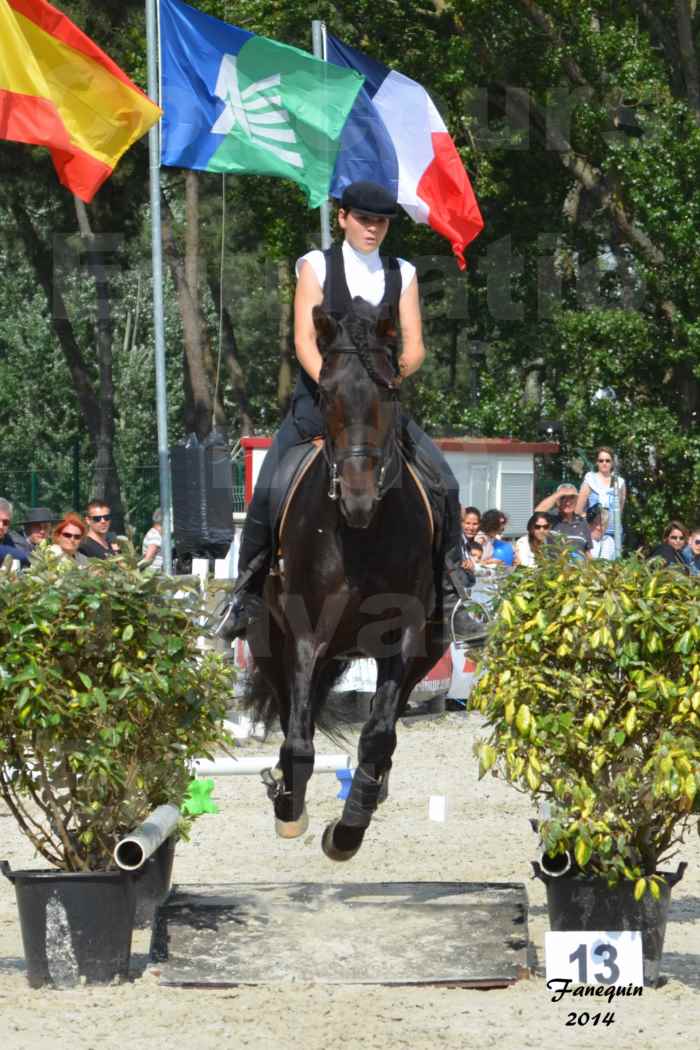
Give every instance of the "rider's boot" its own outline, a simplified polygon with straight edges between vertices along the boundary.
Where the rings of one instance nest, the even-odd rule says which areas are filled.
[[[216,634],[228,641],[245,636],[249,627],[260,619],[264,608],[262,593],[269,569],[272,555],[270,530],[266,523],[251,516],[249,511],[242,538],[239,556],[239,573],[231,600],[224,611],[223,617],[216,628]]]
[[[474,582],[474,577],[462,568],[459,549],[455,547],[445,554],[442,582],[443,625],[447,637],[456,642],[465,642],[470,645],[482,645],[486,640],[487,626],[469,614],[463,603],[470,602],[470,589]]]

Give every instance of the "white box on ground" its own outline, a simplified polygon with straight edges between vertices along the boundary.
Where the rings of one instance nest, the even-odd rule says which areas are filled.
[[[429,819],[438,822],[445,822],[447,813],[447,800],[446,796],[435,795],[429,797],[429,811],[428,813]]]
[[[620,986],[630,984],[643,986],[643,967],[642,936],[640,931],[548,931],[545,935],[546,976],[548,982],[555,981],[561,982],[554,991],[563,986],[563,982],[569,980],[574,985]]]

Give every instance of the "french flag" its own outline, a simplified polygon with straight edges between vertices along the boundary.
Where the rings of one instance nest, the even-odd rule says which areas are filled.
[[[331,195],[338,199],[347,185],[358,180],[371,180],[384,186],[395,195],[398,202],[416,222],[428,224],[437,232],[449,240],[461,270],[465,268],[464,253],[466,247],[483,229],[483,221],[470,181],[451,137],[431,98],[421,85],[327,35],[326,57],[329,62],[356,70],[366,78],[342,132],[339,152],[331,184]]]

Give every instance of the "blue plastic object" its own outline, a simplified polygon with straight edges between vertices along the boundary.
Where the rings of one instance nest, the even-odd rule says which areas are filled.
[[[354,771],[351,769],[345,768],[336,770],[336,776],[340,784],[340,789],[336,797],[338,800],[347,800],[350,790],[351,783]]]
[[[514,556],[514,551],[512,546],[509,542],[498,539],[493,542],[493,557],[509,566],[513,566]]]

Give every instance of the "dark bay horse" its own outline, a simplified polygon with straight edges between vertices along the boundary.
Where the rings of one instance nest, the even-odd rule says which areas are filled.
[[[431,516],[403,458],[398,376],[388,342],[394,335],[376,307],[357,299],[353,316],[337,323],[319,307],[314,307],[314,323],[323,360],[319,389],[326,430],[324,447],[303,477],[288,506],[280,546],[280,572],[267,578],[264,595],[268,615],[249,631],[248,641],[266,690],[250,700],[253,717],[270,723],[279,716],[284,736],[277,767],[267,773],[268,793],[273,800],[277,832],[288,839],[302,834],[308,825],[305,804],[306,785],[313,769],[315,724],[321,724],[330,688],[344,667],[337,660],[356,654],[377,659],[377,687],[370,716],[360,735],[357,766],[341,818],[325,828],[322,849],[333,860],[348,860],[358,850],[377,804],[384,797],[396,739],[396,725],[413,689],[438,660],[448,644],[443,631],[440,590],[436,583]]]

